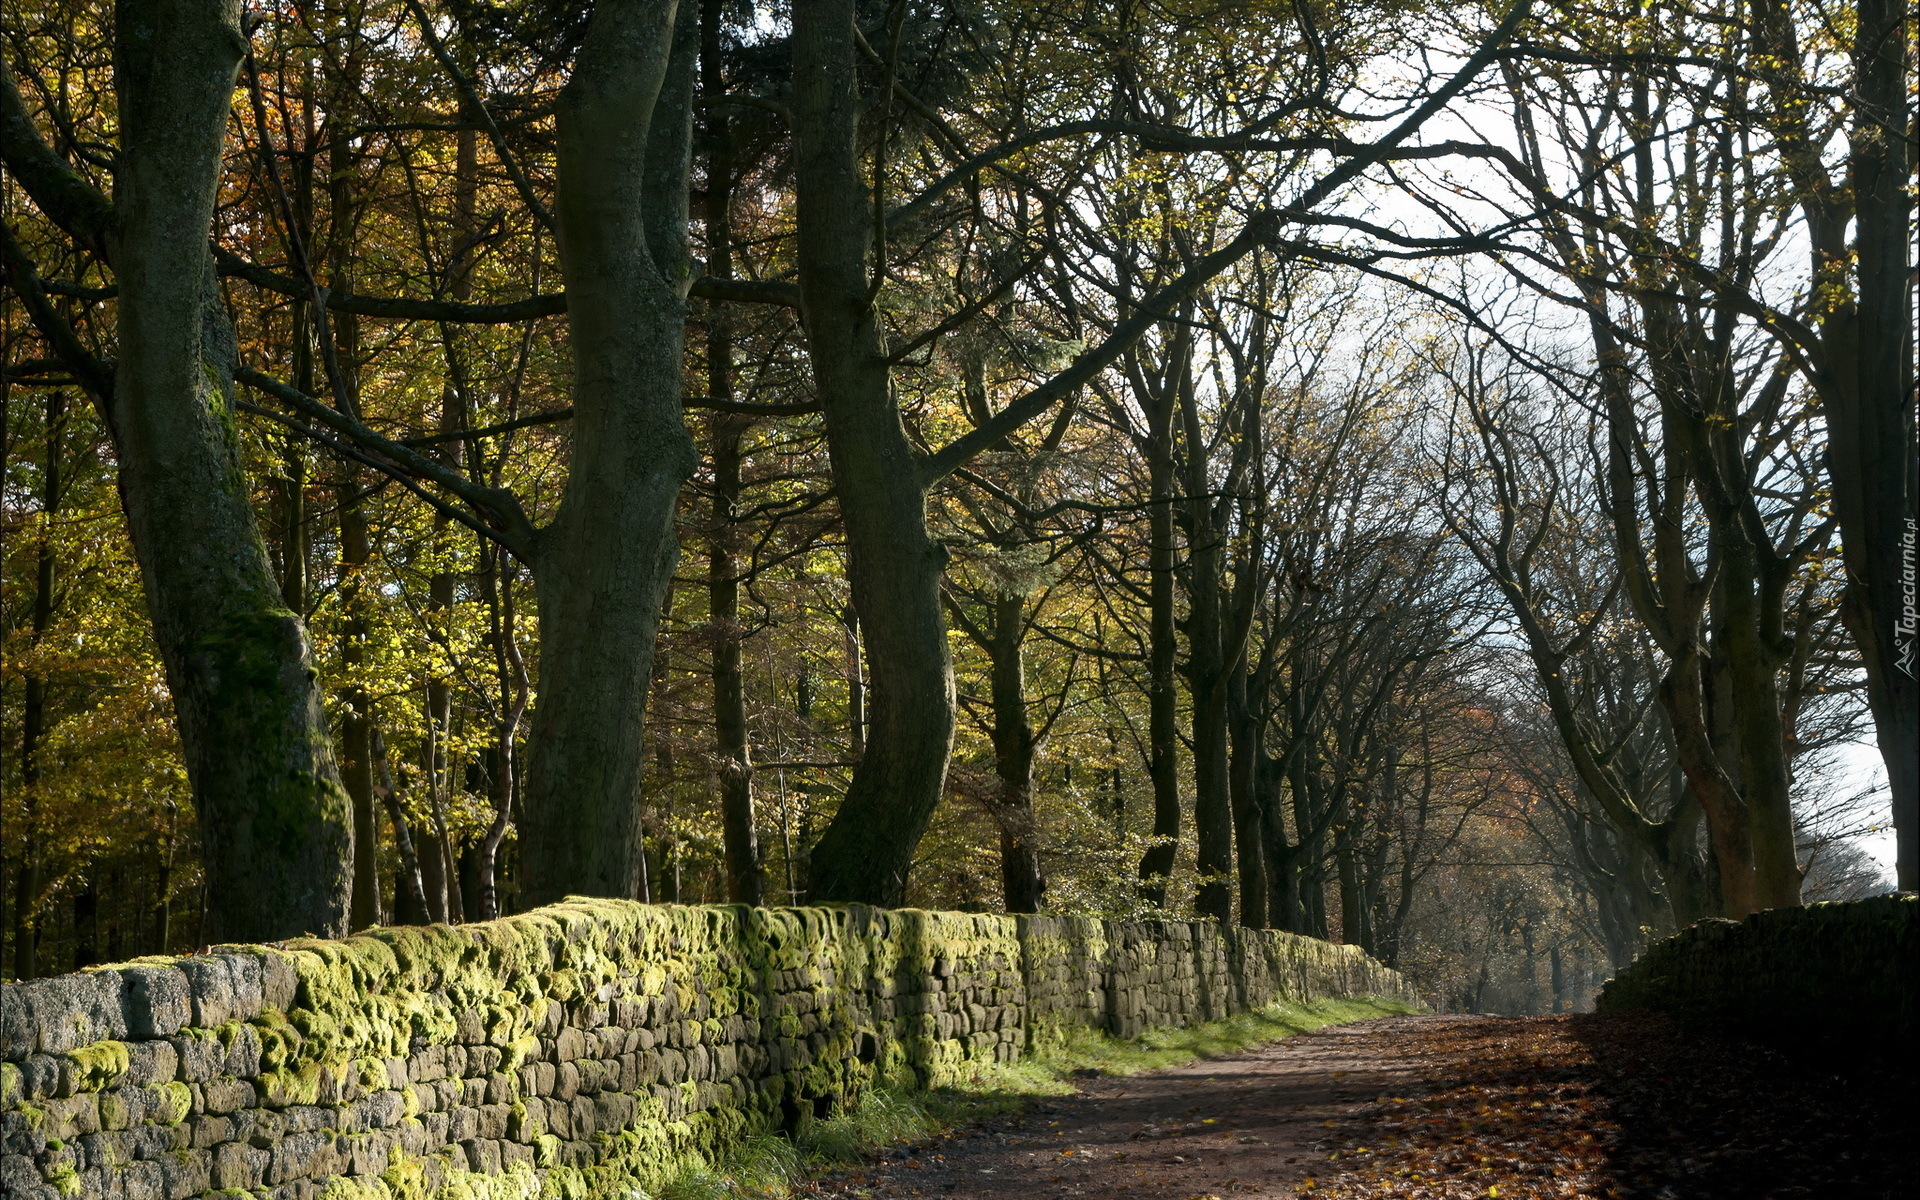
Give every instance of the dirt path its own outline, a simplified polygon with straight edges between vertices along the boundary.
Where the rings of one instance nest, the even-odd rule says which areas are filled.
[[[1184,1200],[1196,1196],[1282,1197],[1294,1195],[1294,1184],[1308,1177],[1325,1153],[1317,1148],[1337,1119],[1352,1115],[1377,1094],[1419,1080],[1415,1064],[1383,1061],[1379,1045],[1424,1018],[1386,1018],[1292,1037],[1243,1054],[1125,1078],[1088,1078],[1078,1094],[1038,1105],[1018,1119],[967,1132],[818,1186],[818,1197],[912,1197],[993,1200],[1040,1197],[1126,1197],[1130,1200]]]
[[[1303,1034],[1250,1052],[1132,1077],[1087,1079],[1078,1094],[1038,1105],[1021,1116],[899,1152],[890,1159],[816,1183],[815,1200],[922,1198],[929,1200],[1210,1200],[1500,1197],[1794,1198],[1830,1196],[1866,1200],[1903,1195],[1916,1172],[1913,1092],[1894,1077],[1824,1075],[1756,1047],[1682,1035],[1660,1019],[1420,1017],[1385,1018]]]

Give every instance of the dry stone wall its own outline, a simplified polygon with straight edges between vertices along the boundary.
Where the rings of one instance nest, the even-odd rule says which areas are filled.
[[[1667,1011],[1691,1027],[1736,1034],[1849,1059],[1883,1062],[1913,1061],[1920,994],[1920,896],[1902,893],[1864,900],[1761,911],[1742,921],[1704,920],[1655,945],[1603,987],[1595,1005],[1601,1013],[1648,1009]]]
[[[976,1063],[1011,1060],[1080,1028],[1130,1036],[1151,1028],[1187,1025],[1287,999],[1406,994],[1399,977],[1355,949],[1284,934],[1179,922],[1130,923],[844,907],[772,909],[663,906],[579,899],[494,922],[373,931],[354,938],[226,947],[188,958],[153,958],[0,989],[0,1188],[10,1200],[103,1196],[165,1200],[217,1194],[266,1200],[579,1200],[649,1191],[678,1161],[756,1132],[793,1127],[848,1107],[871,1085],[930,1088],[961,1082]]]

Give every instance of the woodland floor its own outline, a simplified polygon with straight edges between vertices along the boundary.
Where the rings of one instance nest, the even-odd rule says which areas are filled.
[[[1520,1197],[1788,1198],[1910,1196],[1920,1175],[1920,1130],[1909,1068],[1888,1064],[1842,1077],[1752,1045],[1686,1035],[1661,1017],[1404,1016],[1333,1027],[1238,1054],[1130,1077],[1085,1079],[1076,1095],[1045,1101],[1016,1116],[896,1152],[894,1157],[818,1181],[800,1194],[819,1200],[1057,1200],[1194,1200]]]

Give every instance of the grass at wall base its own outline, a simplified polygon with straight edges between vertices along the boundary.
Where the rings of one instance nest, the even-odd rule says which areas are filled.
[[[808,1176],[875,1158],[895,1146],[925,1141],[959,1127],[1011,1114],[1038,1100],[1072,1093],[1075,1075],[1122,1076],[1235,1053],[1293,1035],[1333,1025],[1417,1011],[1415,1007],[1393,998],[1370,997],[1294,1004],[1284,1003],[1183,1029],[1157,1030],[1132,1039],[1118,1039],[1082,1030],[1050,1050],[1013,1063],[980,1065],[965,1085],[915,1093],[883,1088],[868,1093],[853,1112],[808,1124],[793,1138],[769,1134],[747,1139],[717,1161],[688,1161],[657,1193],[631,1192],[624,1200],[780,1200]]]

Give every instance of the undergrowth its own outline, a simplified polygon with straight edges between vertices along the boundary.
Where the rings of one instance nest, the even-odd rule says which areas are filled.
[[[715,1161],[696,1160],[685,1165],[660,1191],[657,1200],[781,1200],[807,1176],[876,1157],[897,1145],[927,1141],[959,1127],[1007,1115],[1038,1099],[1072,1093],[1072,1077],[1123,1076],[1237,1052],[1324,1026],[1413,1011],[1404,1001],[1369,998],[1284,1004],[1184,1029],[1158,1030],[1127,1040],[1080,1030],[1062,1044],[1012,1064],[980,1064],[965,1085],[924,1092],[875,1089],[852,1112],[813,1122],[796,1136],[765,1135],[746,1140]]]

